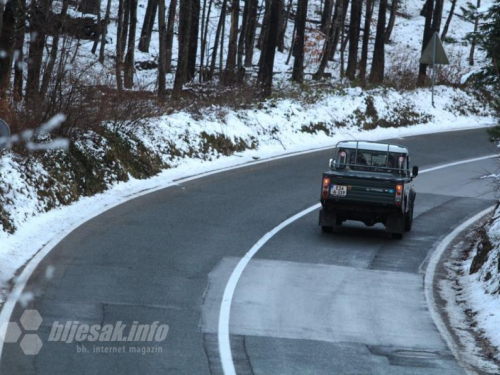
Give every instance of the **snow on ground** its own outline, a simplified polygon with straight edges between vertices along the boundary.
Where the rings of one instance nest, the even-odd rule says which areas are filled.
[[[68,233],[81,223],[115,205],[151,190],[168,187],[177,179],[231,166],[239,165],[261,159],[289,153],[335,145],[338,141],[346,139],[373,139],[394,138],[425,133],[491,125],[494,121],[487,108],[478,115],[464,114],[457,108],[469,103],[479,106],[473,98],[461,91],[439,86],[436,98],[436,108],[430,107],[430,91],[419,90],[401,94],[395,91],[387,90],[364,92],[359,89],[348,89],[336,94],[325,95],[311,104],[287,99],[266,101],[259,109],[234,110],[217,108],[208,109],[200,116],[182,112],[172,114],[152,121],[139,130],[138,136],[149,149],[153,150],[173,167],[148,180],[133,180],[113,185],[105,193],[90,197],[81,198],[78,202],[42,213],[46,208],[38,193],[26,186],[25,178],[22,174],[23,167],[16,164],[11,153],[6,153],[0,160],[0,191],[3,195],[4,208],[12,218],[18,230],[12,235],[0,231],[0,287],[3,291],[0,302],[4,300],[8,287],[8,283],[19,269],[47,243]],[[180,149],[196,146],[202,131],[212,134],[222,134],[231,139],[239,138],[258,141],[259,147],[227,157],[215,154],[209,161],[194,157],[174,158],[164,148],[165,144],[173,143]],[[379,118],[398,124],[399,111],[409,105],[422,122],[414,126],[365,130],[359,125],[359,118],[352,113],[363,114],[366,110],[367,97],[372,97]],[[323,131],[304,132],[303,127],[312,129],[314,124],[320,124],[327,130],[328,135]],[[35,175],[42,183],[45,173],[41,166]]]
[[[496,359],[500,360],[500,256],[500,208],[498,208],[494,214],[495,219],[486,231],[486,235],[493,248],[489,253],[486,261],[479,271],[469,276],[470,267],[474,258],[478,251],[478,246],[470,255],[469,259],[462,265],[464,273],[461,282],[464,288],[463,296],[475,314],[474,319],[477,323],[477,331],[484,334],[498,350]]]
[[[446,302],[446,310],[450,324],[458,338],[462,347],[461,353],[467,362],[487,373],[500,373],[500,229],[500,206],[494,212],[492,220],[487,222],[483,221],[479,226],[485,225],[484,231],[472,232],[462,241],[454,246],[452,253],[445,265],[448,276],[440,281],[439,285],[440,295]],[[471,274],[471,270],[478,268],[480,258],[485,261],[476,272]],[[487,340],[478,343],[477,338],[478,336]],[[491,362],[491,358],[496,359],[496,363]],[[499,178],[493,175],[487,178]]]
[[[386,45],[386,76],[393,82],[406,79],[405,75],[410,72],[416,77],[421,53],[425,18],[419,15],[425,2],[421,0],[404,0],[400,4],[390,43]],[[470,45],[464,37],[473,30],[473,24],[462,19],[460,7],[465,7],[467,2],[463,0],[458,0],[455,11],[456,15],[452,19],[444,46],[450,61],[448,66],[438,66],[438,82],[440,77],[454,83],[460,83],[461,77],[481,67],[486,62],[484,53],[476,48],[474,66],[469,66],[467,61],[470,51]],[[94,41],[80,41],[77,64],[86,65],[89,70],[88,76],[90,80],[114,85],[114,59],[116,47],[116,24],[113,16],[112,21],[108,27],[108,38],[110,43],[106,44],[106,60],[103,66],[94,64],[96,58],[90,53]],[[325,36],[320,32],[316,23],[307,22],[304,70],[308,79],[317,71],[319,64]],[[285,52],[277,51],[275,59],[274,76],[275,87],[285,88],[294,84],[290,82],[293,64],[293,58],[286,64],[292,40],[294,21],[289,19],[285,36]],[[158,62],[159,48],[158,26],[156,19],[148,54],[137,50],[135,54],[135,62],[152,61]],[[136,88],[155,90],[157,81],[157,69],[150,70],[136,70],[135,83]],[[207,50],[204,65],[211,60],[212,49],[221,8],[214,6],[211,10],[210,21],[208,27]],[[340,51],[336,51],[334,62],[330,62],[325,72],[331,74],[331,83],[340,82]],[[308,22],[320,20],[322,1],[313,0],[309,2]],[[378,3],[373,14],[368,59],[368,72],[370,72],[378,11]],[[139,39],[146,8],[145,2],[139,2],[137,40]],[[228,51],[228,40],[231,18],[229,13],[226,18],[225,34],[224,60]],[[260,51],[255,49],[253,59],[254,68],[248,68],[247,72],[255,77]],[[441,29],[443,28],[451,8],[451,2],[445,2],[442,17]],[[177,32],[176,28],[173,43],[173,62],[174,70],[177,63]],[[174,74],[167,74],[167,88],[173,88]],[[113,1],[110,14],[117,15],[118,3]],[[492,5],[492,0],[486,0],[481,4],[486,8]],[[74,9],[70,14],[74,17],[84,16]],[[102,2],[102,14],[104,15],[106,3]],[[201,42],[199,42],[197,54],[201,53]],[[345,21],[350,20],[350,8]],[[215,69],[219,71],[219,57]],[[347,64],[347,48],[345,54],[345,64]],[[242,12],[240,12],[240,24],[242,24]],[[364,12],[361,21],[364,25]],[[261,31],[257,28],[257,37]]]

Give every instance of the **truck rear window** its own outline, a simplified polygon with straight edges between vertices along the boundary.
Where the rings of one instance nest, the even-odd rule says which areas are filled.
[[[339,151],[338,160],[338,167],[342,168],[343,167],[348,166],[353,170],[358,170],[382,172],[392,173],[397,172],[402,170],[406,171],[406,155],[397,153],[389,153],[381,151],[361,150],[352,150],[346,149]]]

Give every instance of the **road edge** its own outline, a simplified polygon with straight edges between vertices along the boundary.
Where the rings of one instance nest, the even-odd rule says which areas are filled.
[[[469,363],[462,361],[460,354],[460,350],[458,346],[446,324],[438,307],[434,296],[436,273],[438,267],[442,260],[442,256],[449,247],[465,230],[484,217],[489,214],[495,209],[495,205],[478,213],[461,224],[445,237],[439,243],[431,255],[425,270],[424,283],[425,298],[431,317],[441,336],[457,361],[467,374],[476,374],[476,372]]]

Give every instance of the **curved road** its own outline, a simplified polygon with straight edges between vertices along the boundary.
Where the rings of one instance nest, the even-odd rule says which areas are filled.
[[[237,262],[263,235],[286,219],[318,202],[321,173],[326,167],[331,151],[321,151],[242,168],[191,181],[135,199],[104,213],[73,231],[45,258],[29,281],[26,290],[36,296],[27,306],[16,305],[11,321],[18,321],[26,309],[37,309],[44,319],[37,333],[44,344],[38,355],[24,355],[18,344],[5,343],[0,364],[0,374],[222,374],[216,333],[222,295],[227,281]],[[335,236],[322,234],[317,224],[317,210],[303,217],[280,232],[260,250],[245,270],[237,286],[232,306],[230,328],[233,360],[238,374],[456,374],[462,371],[437,331],[426,306],[423,288],[423,271],[426,259],[438,241],[460,223],[495,203],[491,188],[480,176],[497,169],[496,161],[489,159],[423,174],[416,179],[417,198],[413,231],[400,241],[393,240],[378,226],[371,228],[348,221]],[[482,129],[421,136],[392,140],[410,147],[413,163],[423,168],[493,154],[486,132]],[[48,341],[54,321],[62,325],[70,320],[89,325],[148,324],[157,321],[170,327],[166,340],[158,342],[79,342]],[[140,352],[130,353],[132,347]]]

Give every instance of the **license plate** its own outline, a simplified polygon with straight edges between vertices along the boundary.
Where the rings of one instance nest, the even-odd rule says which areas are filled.
[[[331,188],[330,194],[334,196],[346,196],[347,194],[347,186],[339,185],[332,185]]]

